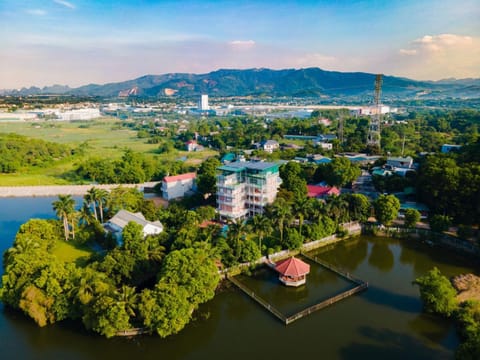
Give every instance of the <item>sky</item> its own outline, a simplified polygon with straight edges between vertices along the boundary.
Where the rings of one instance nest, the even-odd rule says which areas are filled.
[[[127,80],[148,74],[161,74],[173,72],[205,73],[219,69],[269,68],[273,69],[319,67],[325,70],[372,72],[424,80],[437,80],[447,78],[480,78],[480,0],[385,0],[379,1],[339,0],[301,1],[279,0],[250,1],[194,0],[185,1],[121,0],[0,0],[0,89],[59,84],[75,87],[91,83],[100,84]]]

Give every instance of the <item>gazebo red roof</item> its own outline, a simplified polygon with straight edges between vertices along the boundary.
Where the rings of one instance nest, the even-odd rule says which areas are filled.
[[[310,270],[310,265],[306,263],[301,260],[294,257],[291,257],[276,264],[275,269],[281,274],[285,276],[297,277],[308,274]]]

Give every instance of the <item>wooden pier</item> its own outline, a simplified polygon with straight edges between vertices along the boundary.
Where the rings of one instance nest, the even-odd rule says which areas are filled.
[[[286,324],[288,324],[287,319],[281,312],[272,305],[268,303],[268,302],[257,295],[251,290],[246,286],[237,280],[233,277],[226,277],[247,295],[254,300],[279,319]]]
[[[355,284],[355,287],[318,303],[300,311],[290,316],[286,316],[271,304],[257,295],[245,285],[233,277],[226,277],[246,294],[271,313],[286,325],[287,325],[310,314],[333,304],[337,302],[367,289],[369,283],[357,278],[356,278],[349,273],[341,270],[315,257],[311,257],[302,253],[301,255],[311,261],[316,263]],[[273,269],[275,268],[273,263],[269,261],[265,261],[265,265]]]

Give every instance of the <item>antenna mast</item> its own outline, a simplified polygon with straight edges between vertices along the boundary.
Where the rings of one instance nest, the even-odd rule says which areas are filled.
[[[375,78],[375,88],[374,97],[375,111],[371,119],[370,124],[369,130],[367,138],[367,146],[376,146],[379,150],[381,146],[380,142],[381,130],[381,107],[380,102],[382,82],[382,74],[377,74]]]

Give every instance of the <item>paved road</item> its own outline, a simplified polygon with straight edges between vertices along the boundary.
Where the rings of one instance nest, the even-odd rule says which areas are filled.
[[[94,186],[97,188],[109,190],[116,187],[121,186],[129,188],[135,188],[142,189],[145,187],[154,187],[158,182],[148,182],[143,184],[116,184],[94,185],[63,185],[41,186],[16,186],[0,187],[0,198],[9,197],[41,197],[46,196],[69,195],[83,195]]]

